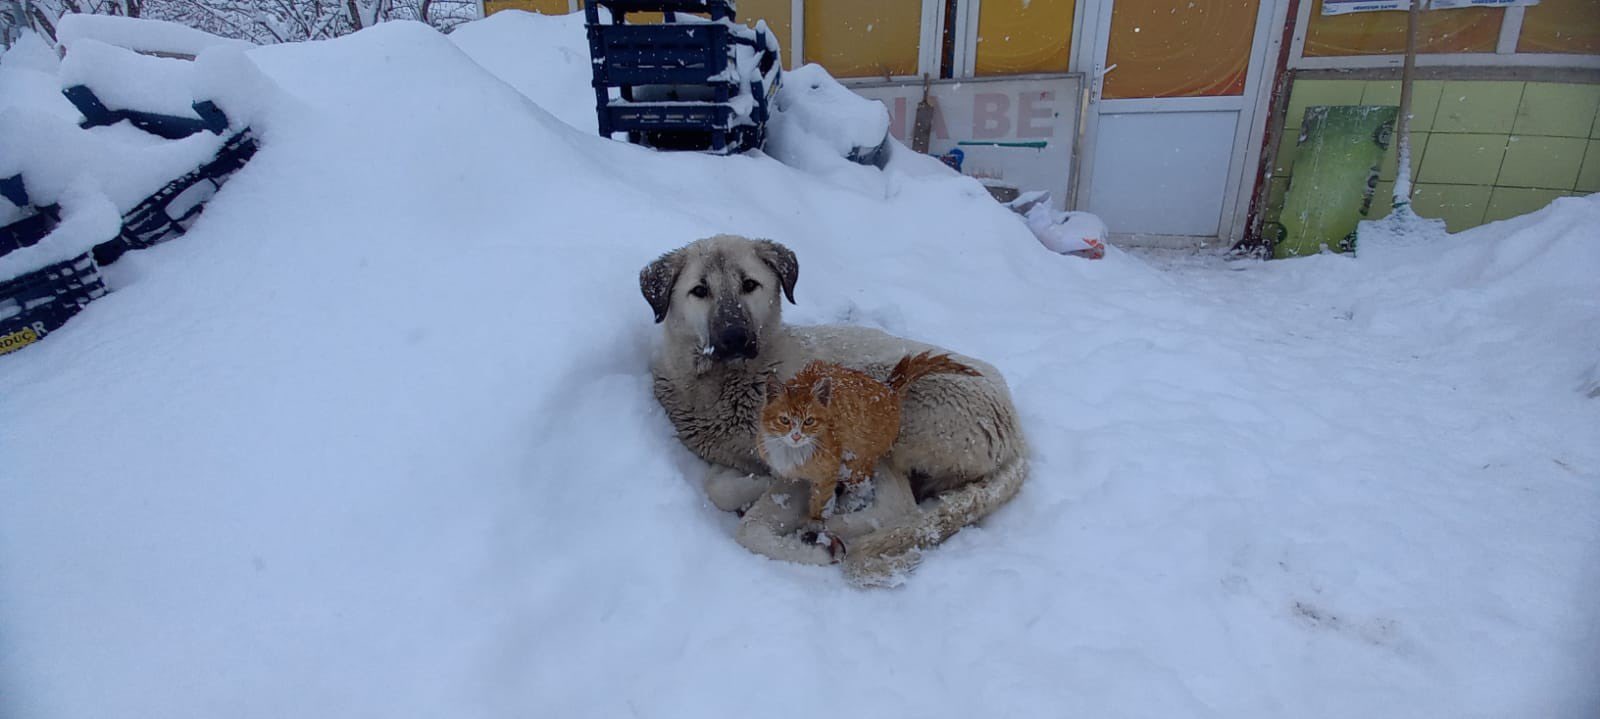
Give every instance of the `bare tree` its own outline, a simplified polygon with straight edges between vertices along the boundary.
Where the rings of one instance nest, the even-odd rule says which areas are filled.
[[[333,38],[389,20],[412,20],[424,22],[445,31],[460,23],[478,17],[477,0],[21,0],[29,27],[53,41],[60,16],[73,13],[116,15],[173,21],[221,36],[248,40],[261,44]]]

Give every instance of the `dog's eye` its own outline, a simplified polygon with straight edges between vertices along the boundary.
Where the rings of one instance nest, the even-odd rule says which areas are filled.
[[[742,289],[744,293],[750,293],[755,291],[761,287],[760,283],[752,279],[745,279],[742,285]]]
[[[705,285],[697,285],[689,291],[689,294],[697,298],[706,298],[709,294],[709,288]]]

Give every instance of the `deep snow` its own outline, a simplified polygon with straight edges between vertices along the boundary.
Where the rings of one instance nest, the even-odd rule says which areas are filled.
[[[683,716],[1588,717],[1600,709],[1600,400],[1587,395],[1600,375],[1600,197],[1567,199],[1542,212],[1376,259],[1320,256],[1268,263],[1111,252],[1098,262],[1052,254],[972,180],[891,172],[873,188],[811,175],[764,158],[660,154],[596,138],[577,23],[503,12],[445,37],[417,25],[392,22],[336,41],[250,50],[286,97],[259,112],[262,151],[219,193],[187,236],[126,257],[106,272],[114,291],[43,342],[0,360],[0,713],[22,717]],[[647,359],[657,331],[635,285],[637,269],[661,251],[722,230],[778,239],[797,251],[802,270],[790,321],[867,323],[986,358],[1007,374],[1032,440],[1034,476],[1012,504],[936,549],[902,589],[852,590],[833,569],[784,565],[748,554],[731,539],[734,519],[704,502],[699,472],[650,396]]]

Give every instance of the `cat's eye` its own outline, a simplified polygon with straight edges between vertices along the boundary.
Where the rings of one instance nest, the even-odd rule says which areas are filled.
[[[779,417],[778,420],[779,424],[786,427],[791,424],[791,420],[787,417]]]
[[[750,293],[755,291],[761,287],[760,283],[752,279],[746,278],[743,283],[742,287],[743,293]]]
[[[696,286],[689,291],[690,295],[697,298],[706,298],[709,294],[709,288],[704,284]]]
[[[804,422],[804,426],[810,427],[814,425],[816,421],[815,418],[807,418]]]

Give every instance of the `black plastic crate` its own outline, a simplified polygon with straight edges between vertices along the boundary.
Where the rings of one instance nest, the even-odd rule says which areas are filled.
[[[189,117],[183,117],[143,111],[129,108],[110,108],[87,86],[77,85],[63,90],[63,94],[79,111],[85,118],[80,126],[84,128],[112,125],[125,120],[139,129],[166,139],[180,139],[202,131],[220,134],[227,128],[227,118],[210,100],[191,104],[196,115]]]
[[[588,29],[592,57],[604,60],[595,62],[592,84],[598,88],[653,84],[709,84],[713,76],[724,73],[729,64],[729,27],[720,24],[698,23],[692,24],[618,25],[592,25]]]
[[[107,293],[98,266],[90,252],[38,269],[0,283],[0,355],[20,350],[58,329],[90,302]]]

